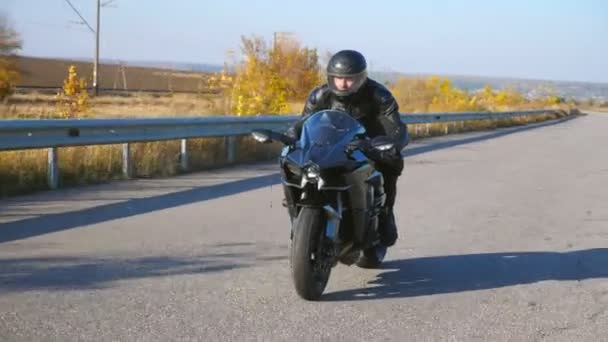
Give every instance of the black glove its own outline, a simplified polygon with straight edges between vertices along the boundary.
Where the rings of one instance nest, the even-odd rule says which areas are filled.
[[[357,139],[350,142],[346,145],[346,152],[351,154],[354,150],[359,149],[365,154],[371,150],[372,150],[371,145],[371,141],[368,139]]]
[[[295,139],[293,140],[297,140],[297,135],[295,127],[291,126],[286,130],[284,134],[289,137]]]
[[[346,146],[346,152],[351,153],[357,149],[361,150],[367,157],[376,163],[376,167],[383,171],[393,172],[399,174],[403,168],[403,161],[401,155],[394,147],[386,151],[380,151],[372,147],[371,140],[369,139],[359,139],[351,142]]]

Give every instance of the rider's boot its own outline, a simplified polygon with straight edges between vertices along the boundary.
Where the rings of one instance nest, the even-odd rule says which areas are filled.
[[[389,247],[395,244],[398,237],[398,234],[393,211],[393,207],[386,207],[382,208],[379,214],[379,224],[378,229],[380,237],[380,241],[384,246]]]

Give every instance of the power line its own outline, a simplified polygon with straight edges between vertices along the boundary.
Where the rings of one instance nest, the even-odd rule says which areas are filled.
[[[76,7],[72,4],[70,0],[65,0],[68,4],[79,17],[82,21],[89,29],[95,36],[95,53],[93,69],[93,83],[94,93],[97,97],[99,88],[98,77],[99,54],[100,36],[100,11],[101,7],[105,7],[112,4],[117,0],[107,0],[102,3],[101,0],[96,0],[96,29],[93,29],[91,25],[88,22],[81,14]],[[126,83],[126,80],[123,82]],[[123,76],[124,79],[124,73]]]
[[[65,0],[73,10],[80,18],[85,25],[89,28],[92,33],[94,33],[96,32],[91,26],[88,22],[80,13],[76,8],[71,2],[70,0]]]
[[[98,96],[99,92],[98,75],[99,53],[100,37],[100,14],[101,0],[97,0],[96,13],[96,32],[95,30],[96,36],[95,55],[93,75],[93,79],[94,95]]]

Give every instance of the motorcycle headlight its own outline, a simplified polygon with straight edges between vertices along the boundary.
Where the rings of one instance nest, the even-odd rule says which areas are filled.
[[[305,173],[306,177],[310,180],[316,180],[320,178],[320,170],[319,166],[315,164],[311,164],[305,168]]]

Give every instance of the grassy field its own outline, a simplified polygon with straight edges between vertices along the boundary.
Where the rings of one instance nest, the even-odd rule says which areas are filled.
[[[579,108],[583,111],[587,111],[586,110],[594,112],[608,113],[608,106],[583,106]]]
[[[96,118],[158,117],[177,116],[203,116],[220,114],[218,110],[222,101],[220,97],[212,95],[176,94],[168,96],[157,96],[149,94],[132,94],[128,96],[98,96],[90,99],[90,110],[82,114],[81,117]],[[15,94],[4,105],[0,105],[0,118],[7,119],[32,119],[57,118],[57,96],[37,93],[28,94]]]
[[[155,90],[181,92],[209,92],[206,86],[210,73],[179,71],[163,69],[126,66],[123,68],[119,65],[101,63],[99,67],[99,87],[109,89],[124,89],[145,91],[150,90]],[[75,61],[69,60],[20,56],[13,59],[22,76],[16,86],[61,87],[66,76],[69,66],[73,65],[77,68],[79,75],[84,75],[88,85],[92,87],[92,62]]]
[[[147,94],[125,96],[102,96],[91,99],[91,108],[86,112],[81,114],[80,118],[133,118],[156,117],[196,117],[225,114],[220,109],[223,98],[212,95],[178,94],[167,96],[155,96]],[[73,186],[103,182],[122,178],[122,145],[101,146],[72,147],[59,149],[60,186]],[[46,182],[46,171],[47,149],[0,152],[0,197],[11,196],[48,189]],[[137,143],[132,145],[135,177],[166,177],[180,173],[179,164],[180,141],[169,141],[165,142]],[[55,95],[35,94],[17,94],[11,97],[6,104],[0,104],[0,119],[44,119],[57,117]],[[189,168],[194,171],[220,167],[229,165],[224,138],[188,139]],[[238,137],[235,163],[245,163],[260,160],[268,160],[276,156],[280,149],[278,145],[263,145],[254,142],[251,137]],[[294,113],[301,111],[302,103],[293,103]]]
[[[195,95],[177,95],[162,97],[141,95],[125,97],[100,97],[92,99],[92,108],[82,117],[137,117],[200,116],[219,115],[218,109],[222,99],[218,97],[203,97]],[[122,158],[120,145],[60,148],[59,152],[60,186],[75,186],[103,182],[122,177]],[[47,149],[0,152],[0,197],[13,196],[47,189],[46,178]],[[165,142],[139,143],[133,145],[134,177],[167,177],[181,173],[179,166],[179,140]],[[482,130],[515,125],[521,125],[563,116],[567,113],[563,111],[551,115],[522,119],[457,123],[410,125],[409,130],[413,139],[465,131]],[[189,163],[190,169],[194,171],[220,167],[229,165],[224,138],[188,139]],[[0,118],[54,118],[55,99],[51,95],[15,95],[0,111]],[[251,137],[238,137],[235,163],[244,163],[276,158],[280,150],[279,144],[264,145],[254,142]],[[293,114],[301,111],[302,103],[292,103]]]
[[[194,94],[168,94],[130,93],[119,96],[101,96],[89,98],[88,109],[76,114],[76,118],[131,118],[154,117],[200,117],[214,115],[231,115],[227,110],[226,97],[202,91]],[[489,93],[477,99],[450,86],[440,79],[431,79],[427,81],[409,81],[402,84],[405,90],[398,99],[404,112],[450,111],[468,111],[483,110],[484,106],[498,104],[497,110],[523,108],[527,109],[536,108],[569,109],[566,104],[549,106],[543,101],[525,101],[509,93]],[[102,182],[122,177],[121,145],[59,148],[60,186],[72,186]],[[17,195],[47,189],[46,178],[47,149],[0,152],[0,197]],[[134,177],[166,177],[180,173],[179,164],[179,141],[132,144]],[[53,94],[30,92],[18,93],[8,98],[0,107],[0,119],[34,119],[63,118],[58,110],[58,99]],[[127,79],[129,87],[156,89],[168,85],[168,76],[171,80],[173,89],[192,90],[199,86],[206,75],[199,73],[185,73],[145,68],[134,68],[127,74],[134,77]],[[465,131],[482,130],[546,120],[565,115],[565,110],[551,115],[509,120],[438,124],[410,125],[409,130],[413,139]],[[189,162],[190,170],[195,171],[229,165],[224,138],[188,139]],[[19,62],[22,69],[22,83],[31,84],[59,86],[66,75],[69,63],[65,61],[43,59],[23,58]],[[235,163],[275,159],[280,149],[279,144],[262,145],[254,142],[250,136],[238,137]],[[122,72],[118,69],[102,69],[102,86],[111,87],[111,75]],[[303,102],[286,102],[292,114],[302,112]],[[79,73],[85,75],[90,74],[89,63],[81,63]]]

